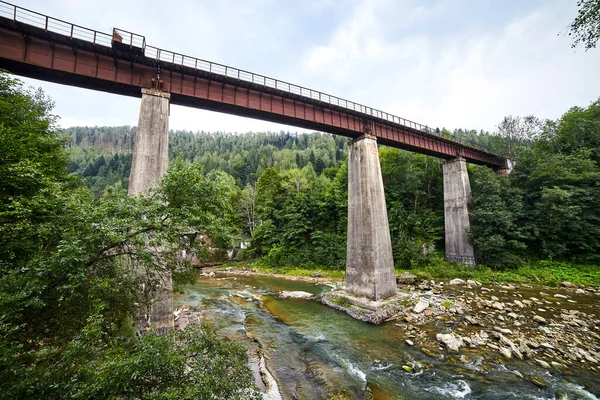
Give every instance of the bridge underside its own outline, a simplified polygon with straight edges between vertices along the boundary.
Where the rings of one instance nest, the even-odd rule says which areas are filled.
[[[122,95],[140,97],[142,88],[152,88],[160,66],[161,90],[170,93],[172,104],[192,107],[274,122],[356,138],[367,132],[377,138],[378,143],[445,159],[452,159],[459,156],[472,163],[490,166],[496,170],[504,165],[503,158],[442,137],[407,127],[345,108],[285,91],[222,75],[121,51],[112,47],[95,44],[0,18],[0,67],[22,76]]]

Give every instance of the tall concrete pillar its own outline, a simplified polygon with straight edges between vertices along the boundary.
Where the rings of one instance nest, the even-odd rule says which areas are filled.
[[[446,260],[454,262],[458,262],[473,266],[475,265],[474,251],[468,240],[469,218],[468,204],[471,198],[471,190],[465,158],[460,157],[455,159],[447,161],[443,164],[444,206],[445,228],[445,240]]]
[[[168,144],[169,140],[168,127],[170,94],[152,89],[142,89],[142,97],[138,124],[137,128],[132,162],[129,182],[128,193],[133,195],[147,193],[151,188],[155,188],[167,169],[168,165]]]
[[[376,138],[369,135],[364,135],[350,142],[348,160],[348,221],[346,275],[346,291],[351,294],[375,300],[383,299],[396,294],[396,283],[387,213]]]
[[[170,94],[152,89],[142,89],[142,97],[138,124],[137,128],[128,191],[130,195],[146,194],[150,190],[156,187],[167,169],[168,165],[168,146],[169,138],[168,127]],[[151,327],[161,332],[171,329],[174,325],[172,299],[172,276],[168,273],[155,273],[151,276],[146,276],[147,280],[140,293],[142,306],[138,316],[136,325],[138,329],[145,329]],[[147,274],[141,267],[137,272],[141,274]]]

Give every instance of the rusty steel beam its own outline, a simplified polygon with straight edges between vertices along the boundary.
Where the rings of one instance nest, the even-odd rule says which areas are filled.
[[[389,115],[363,106],[357,111],[348,108],[348,102],[330,96],[324,102],[320,92],[318,100],[305,96],[300,87],[300,94],[292,93],[290,84],[282,90],[277,87],[286,84],[275,80],[274,87],[267,86],[270,78],[263,77],[265,82],[254,83],[255,75],[251,81],[240,79],[241,70],[232,70],[238,75],[232,77],[226,66],[223,74],[200,70],[193,66],[187,66],[185,57],[172,53],[172,63],[162,60],[161,50],[157,49],[156,58],[119,50],[120,46],[106,45],[107,38],[103,36],[101,41],[97,39],[99,35],[111,36],[93,31],[93,40],[82,40],[71,35],[61,34],[0,17],[0,67],[17,74],[37,79],[129,96],[140,97],[142,88],[153,88],[157,83],[157,73],[159,68],[161,90],[171,93],[171,104],[193,107],[274,122],[356,138],[366,132],[378,138],[379,143],[389,146],[446,159],[463,157],[469,162],[498,169],[505,165],[505,159],[487,151],[434,134],[418,124],[407,126],[389,120]]]

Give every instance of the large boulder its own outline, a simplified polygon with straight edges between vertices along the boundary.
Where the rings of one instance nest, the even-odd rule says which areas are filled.
[[[286,298],[307,299],[311,299],[315,296],[314,295],[310,293],[302,291],[281,291],[279,294],[281,298]]]

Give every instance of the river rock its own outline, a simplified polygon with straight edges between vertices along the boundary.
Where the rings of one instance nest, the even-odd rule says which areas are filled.
[[[302,291],[281,291],[279,294],[281,298],[286,298],[307,299],[311,299],[315,296],[314,295],[310,293]]]
[[[482,286],[482,284],[476,281],[472,280],[468,280],[466,281],[467,285],[472,286]]]
[[[504,307],[502,303],[498,302],[493,302],[495,303],[492,303],[491,307],[498,310],[503,310]]]
[[[574,288],[577,286],[567,281],[564,282],[563,282],[560,284],[564,287],[570,288]]]
[[[412,346],[414,345],[414,342],[410,341],[412,340],[406,339],[405,342],[407,345]]]
[[[524,358],[523,354],[521,352],[514,342],[507,338],[502,335],[500,335],[500,342],[504,344],[509,348],[511,353],[520,359],[523,360]]]
[[[505,358],[510,359],[512,356],[511,350],[509,348],[505,347],[501,347],[500,346],[499,351]]]
[[[465,281],[459,278],[455,278],[448,282],[448,285],[465,285],[466,283]]]
[[[545,324],[546,323],[546,319],[538,315],[534,315],[533,320],[539,323]]]
[[[537,364],[543,368],[549,369],[551,368],[550,364],[543,360],[539,359],[534,359],[534,360]]]
[[[397,283],[402,284],[409,284],[414,283],[418,280],[417,276],[408,272],[405,272],[396,277],[396,279]]]
[[[586,293],[585,290],[581,289],[578,289],[574,292],[577,294],[584,294]]]
[[[560,294],[556,294],[552,296],[555,298],[564,299],[568,299],[568,296]]]
[[[460,347],[462,347],[464,343],[463,344],[462,338],[458,337],[459,338],[456,337],[452,334],[437,334],[436,336],[436,340],[437,340],[445,345],[449,349],[453,351],[458,352]]]
[[[419,313],[423,312],[425,309],[429,307],[429,301],[425,299],[420,299],[418,303],[414,306],[413,311],[413,312],[418,314]]]
[[[546,388],[547,386],[545,382],[540,378],[536,376],[529,376],[529,379],[532,383],[541,388]]]
[[[518,300],[514,300],[514,305],[515,303],[518,307],[523,308],[524,306],[523,302],[522,302]]]
[[[494,329],[502,334],[512,334],[512,332],[511,330],[507,328],[503,328],[496,326],[495,325]]]
[[[557,369],[564,369],[566,368],[564,364],[555,361],[551,361],[552,368],[553,367]]]

